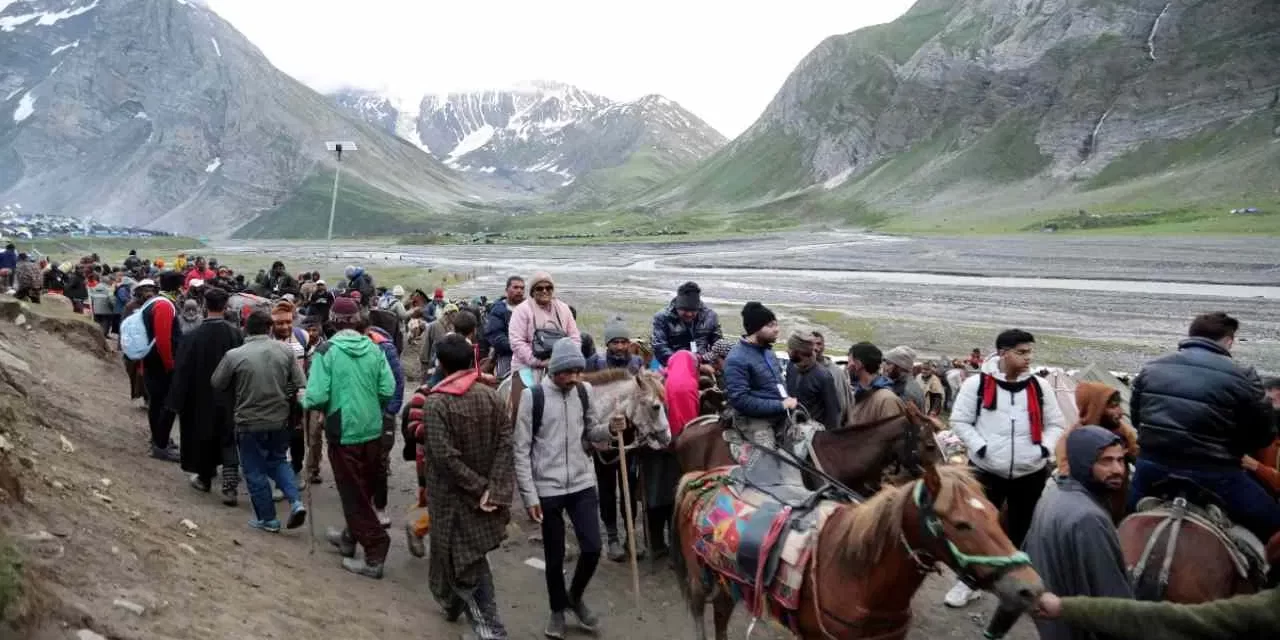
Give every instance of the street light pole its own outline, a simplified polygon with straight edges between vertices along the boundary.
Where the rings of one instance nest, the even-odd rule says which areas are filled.
[[[326,252],[332,255],[332,238],[341,169],[342,155],[344,151],[351,152],[357,150],[357,145],[352,141],[327,141],[325,145],[327,150],[336,152],[336,160],[335,175],[331,199],[331,207],[329,216],[326,243]]]

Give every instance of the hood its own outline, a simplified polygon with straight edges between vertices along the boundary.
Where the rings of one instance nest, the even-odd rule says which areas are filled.
[[[886,389],[893,390],[894,382],[887,377],[882,375],[877,375],[871,382],[869,386],[863,387],[859,382],[855,381],[854,384],[855,393],[862,393],[879,389]]]
[[[1096,462],[1098,453],[1101,449],[1116,444],[1123,444],[1122,438],[1100,426],[1088,425],[1070,431],[1067,435],[1066,450],[1071,477],[1092,492],[1099,494],[1106,492],[1107,488],[1095,481],[1092,475],[1092,466]]]
[[[378,357],[382,357],[379,349],[369,337],[348,329],[340,331],[328,340],[331,349],[339,349],[352,358],[357,358],[376,353]]]
[[[1106,408],[1113,396],[1118,395],[1119,391],[1104,383],[1096,382],[1080,382],[1075,391],[1075,399],[1078,409],[1080,424],[1089,425],[1111,426],[1103,423]],[[1121,425],[1113,425],[1117,428]]]
[[[673,378],[681,380],[692,380],[695,387],[698,379],[697,369],[698,367],[696,359],[692,352],[685,350],[681,350],[672,355],[668,361],[667,370],[667,375],[669,379]]]
[[[980,368],[981,372],[998,378],[1003,379],[1003,373],[1000,369],[999,365],[1000,361],[1000,356],[996,354],[989,357],[985,360]],[[1031,377],[1033,372],[1029,369],[1018,376],[1017,381],[1021,381]]]

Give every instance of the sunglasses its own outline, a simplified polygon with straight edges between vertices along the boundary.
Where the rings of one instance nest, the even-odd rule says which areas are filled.
[[[539,285],[541,286],[536,286],[531,290],[536,293],[539,292],[549,292],[554,291],[554,287],[550,285]]]

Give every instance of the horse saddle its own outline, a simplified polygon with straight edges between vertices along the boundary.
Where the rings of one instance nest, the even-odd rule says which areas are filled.
[[[1152,485],[1151,494],[1138,502],[1135,516],[1160,517],[1168,520],[1183,519],[1215,535],[1230,555],[1239,575],[1244,579],[1260,584],[1265,580],[1268,570],[1264,543],[1245,528],[1232,522],[1226,514],[1224,501],[1214,491],[1184,476],[1172,475]],[[1147,547],[1155,545],[1160,535],[1153,535]],[[1149,555],[1149,550],[1144,550],[1144,558]]]

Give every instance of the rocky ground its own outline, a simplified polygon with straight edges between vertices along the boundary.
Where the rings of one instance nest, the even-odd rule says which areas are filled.
[[[0,299],[0,353],[0,485],[7,499],[0,512],[7,541],[20,554],[23,593],[1,635],[46,640],[73,638],[188,639],[325,637],[363,639],[460,637],[464,627],[444,622],[426,590],[427,563],[408,555],[399,527],[415,486],[411,464],[396,460],[393,475],[393,546],[384,581],[373,581],[342,572],[336,555],[322,543],[312,545],[307,528],[275,535],[250,530],[247,497],[238,508],[225,508],[212,496],[193,492],[177,465],[147,458],[146,416],[140,405],[129,401],[120,361],[87,325],[61,311],[20,312],[15,302]],[[691,630],[673,578],[665,566],[642,563],[640,610],[635,609],[627,565],[604,561],[589,594],[605,622],[601,637],[666,640],[689,636]],[[514,638],[539,638],[545,614],[543,575],[532,560],[542,555],[528,522],[520,518],[507,545],[492,554],[503,614]],[[936,576],[918,593],[911,639],[976,637],[993,604],[989,597],[961,612],[943,608],[940,600],[950,581]],[[316,486],[312,495],[317,532],[342,521],[331,484]],[[1025,620],[1011,637],[1023,640],[1035,635]],[[756,628],[756,637],[783,638],[776,630]],[[742,614],[734,619],[734,637],[745,632]],[[10,585],[0,570],[0,595]]]

